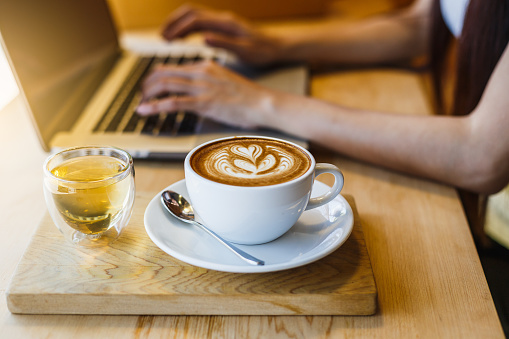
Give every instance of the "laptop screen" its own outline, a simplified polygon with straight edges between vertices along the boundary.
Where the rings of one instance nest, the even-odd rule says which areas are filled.
[[[44,144],[48,146],[49,138],[57,132],[69,129],[78,117],[87,102],[111,68],[120,52],[116,31],[105,0],[16,0],[14,1],[0,1],[0,32],[4,43],[4,47],[9,57],[21,89],[24,94]]]

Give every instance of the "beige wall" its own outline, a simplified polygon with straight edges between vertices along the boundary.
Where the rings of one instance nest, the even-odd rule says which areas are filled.
[[[351,5],[356,6],[362,5],[362,7],[395,7],[405,6],[414,0],[192,0],[193,3],[223,10],[230,10],[250,19],[267,19],[297,17],[313,16],[325,14],[329,8],[339,4],[339,8],[343,10]],[[119,29],[135,29],[153,27],[158,27],[162,24],[169,13],[188,1],[184,0],[108,0]]]
[[[194,0],[193,3],[206,5],[206,6],[219,9],[228,9],[250,19],[267,19],[279,17],[307,16],[323,14],[327,7],[327,3],[331,0],[219,0]],[[186,2],[185,0],[108,0],[114,16],[120,29],[132,29],[159,26],[170,12]]]

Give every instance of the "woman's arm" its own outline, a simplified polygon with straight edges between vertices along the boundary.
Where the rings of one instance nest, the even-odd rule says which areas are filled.
[[[447,116],[423,116],[397,115],[368,111],[354,110],[313,99],[281,96],[273,96],[270,112],[265,112],[265,124],[279,127],[285,131],[299,135],[352,157],[390,168],[433,179],[466,189],[482,193],[494,193],[506,186],[509,181],[509,97],[506,92],[509,87],[509,50],[507,46],[488,84],[480,103],[472,113],[463,117]]]
[[[354,21],[345,22],[337,21],[326,21],[307,27],[294,30],[292,34],[276,33],[275,37],[280,41],[279,59],[287,61],[309,61],[321,63],[362,64],[368,64],[399,61],[422,55],[427,53],[429,32],[431,23],[431,6],[433,1],[427,0],[417,0],[411,6],[403,9]]]
[[[198,31],[204,33],[205,40],[209,45],[230,50],[246,62],[258,65],[262,65],[277,62],[300,61],[308,61],[324,63],[349,63],[360,64],[380,62],[397,61],[420,55],[426,52],[430,20],[431,0],[418,0],[411,7],[353,22],[325,21],[292,31],[292,34],[265,30],[229,12],[220,12],[200,7],[185,6],[172,13],[165,24],[162,31],[163,36],[169,40],[185,36],[190,33]]]
[[[443,116],[410,116],[352,109],[318,100],[274,91],[261,87],[211,62],[180,67],[170,66],[163,67],[150,76],[145,83],[144,92],[147,100],[138,107],[139,114],[151,114],[163,111],[190,110],[223,122],[244,127],[272,127],[307,139],[344,154],[382,166],[433,179],[466,189],[484,193],[493,193],[504,187],[509,182],[509,96],[506,91],[509,86],[509,51],[507,47],[490,80],[478,107],[470,115],[461,117]],[[188,95],[157,100],[148,99],[169,91],[184,93]]]

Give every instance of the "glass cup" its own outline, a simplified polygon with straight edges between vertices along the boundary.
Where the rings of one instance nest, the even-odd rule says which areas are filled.
[[[117,148],[106,146],[88,146],[67,149],[48,157],[44,164],[44,194],[47,206],[53,221],[66,239],[77,245],[89,247],[108,245],[117,239],[128,223],[132,213],[135,193],[133,160],[129,153]]]

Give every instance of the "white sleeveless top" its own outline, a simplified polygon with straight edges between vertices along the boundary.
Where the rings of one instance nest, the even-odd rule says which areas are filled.
[[[441,11],[444,21],[451,32],[457,39],[460,36],[462,31],[465,14],[470,0],[440,0],[440,5]]]

